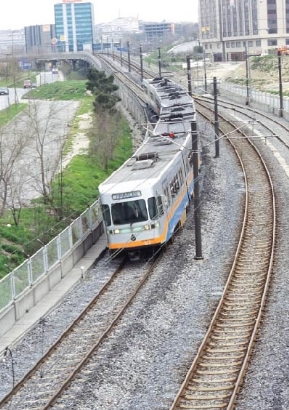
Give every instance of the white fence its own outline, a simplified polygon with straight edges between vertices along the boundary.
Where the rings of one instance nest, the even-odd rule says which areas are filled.
[[[243,86],[228,82],[220,82],[220,90],[223,95],[237,94],[246,98],[248,92],[249,96],[249,102],[255,103],[256,102],[269,107],[272,112],[280,109],[280,97],[279,93],[275,94],[270,93],[257,90],[253,88],[249,87]],[[283,110],[289,113],[289,98],[283,96]]]
[[[80,244],[85,236],[102,222],[102,218],[99,201],[98,200],[88,208],[75,220],[70,225],[51,241],[10,273],[0,281],[0,312],[3,310],[17,298],[21,296],[27,289],[32,287],[44,275],[51,270],[70,252]]]
[[[217,80],[217,86],[220,96],[233,100],[242,104],[247,104],[247,94],[249,97],[249,105],[253,107],[280,116],[280,96],[278,91],[276,94],[260,91],[250,87],[229,82]],[[289,120],[289,97],[283,96],[282,94],[282,106],[283,104],[282,116],[288,120]],[[211,78],[208,82],[208,90],[211,94],[213,90],[212,82]],[[196,83],[195,85],[200,89],[201,86],[204,89],[203,81],[202,85]]]

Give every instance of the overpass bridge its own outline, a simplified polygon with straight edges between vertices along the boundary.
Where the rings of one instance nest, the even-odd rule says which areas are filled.
[[[53,66],[60,61],[69,61],[72,65],[74,69],[76,65],[77,61],[81,60],[85,62],[90,66],[97,68],[99,70],[103,69],[100,59],[96,56],[87,51],[81,51],[77,52],[66,52],[52,53],[30,54],[17,55],[5,54],[0,54],[0,63],[6,63],[11,60],[20,62],[19,64],[23,61],[27,61],[36,64],[40,62],[51,62]]]

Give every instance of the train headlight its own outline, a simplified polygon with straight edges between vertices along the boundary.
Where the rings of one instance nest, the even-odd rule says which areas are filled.
[[[150,225],[146,224],[144,227],[144,230],[150,230]]]
[[[119,229],[115,229],[114,232],[115,234],[119,234],[120,232],[120,230]]]

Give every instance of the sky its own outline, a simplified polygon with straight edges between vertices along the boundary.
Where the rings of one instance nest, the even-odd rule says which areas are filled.
[[[198,0],[190,0],[192,1],[182,0],[175,1],[153,0],[89,0],[94,4],[95,20],[95,24],[97,24],[109,22],[119,17],[137,17],[141,20],[148,21],[187,22],[197,23],[198,19]],[[2,5],[0,16],[0,30],[15,30],[23,28],[24,26],[48,24],[54,24],[54,4],[63,2],[58,0],[8,0],[6,1],[2,0],[5,4]]]

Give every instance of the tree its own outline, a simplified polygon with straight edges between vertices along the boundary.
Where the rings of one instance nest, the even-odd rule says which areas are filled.
[[[35,192],[37,192],[42,196],[44,204],[49,204],[56,213],[61,215],[62,210],[59,204],[59,197],[53,189],[53,180],[61,165],[63,147],[65,143],[68,130],[68,118],[65,113],[70,110],[60,102],[42,102],[30,101],[29,106],[26,110],[24,116],[26,129],[30,134],[32,141],[29,151],[26,152],[26,165],[30,173],[32,181],[31,184]]]
[[[11,204],[12,193],[15,186],[21,184],[19,176],[23,175],[23,160],[25,148],[29,145],[30,135],[23,134],[16,121],[12,129],[7,127],[1,128],[0,139],[0,217],[2,217],[5,209],[10,200]]]
[[[95,96],[95,100],[93,104],[96,112],[101,111],[112,110],[115,105],[120,99],[115,93],[118,89],[117,85],[113,84],[114,78],[111,76],[107,77],[105,73],[101,71],[99,71],[94,68],[90,68],[88,74],[88,80],[86,85],[87,89],[91,91]]]

